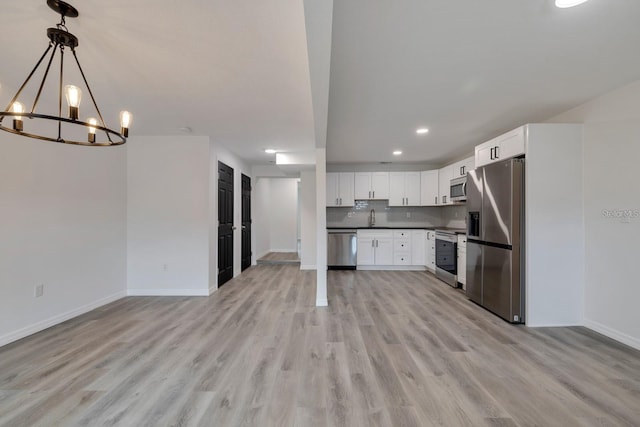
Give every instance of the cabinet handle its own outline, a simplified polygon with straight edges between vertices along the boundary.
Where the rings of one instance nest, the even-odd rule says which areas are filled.
[[[447,202],[447,196],[443,196],[443,204],[446,204]]]
[[[438,204],[437,199],[438,201],[438,197],[436,196],[435,195],[434,202],[436,205]]]
[[[376,240],[372,239],[372,247],[375,247],[375,241]]]
[[[336,198],[335,204],[338,205],[338,198]]]
[[[490,151],[490,160],[494,160],[494,148],[496,147],[492,147]]]
[[[342,205],[342,198],[339,198],[340,201],[339,204]]]
[[[375,200],[375,191],[371,192],[373,193],[373,197]]]
[[[378,246],[378,241],[376,238],[376,249]]]
[[[499,159],[500,158],[499,151],[499,146],[496,146],[495,149],[495,159]]]
[[[459,171],[459,175],[462,175],[463,173],[463,167],[460,167]]]
[[[371,198],[371,191],[369,191],[369,198]]]

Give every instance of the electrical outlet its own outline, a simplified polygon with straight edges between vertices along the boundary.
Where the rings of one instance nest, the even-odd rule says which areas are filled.
[[[411,213],[410,212],[406,212],[406,218],[410,218],[411,217]]]
[[[41,285],[37,285],[35,288],[34,296],[37,298],[38,297],[42,297],[44,293],[44,284],[39,284]]]
[[[353,216],[353,212],[348,212],[348,218],[352,218]]]

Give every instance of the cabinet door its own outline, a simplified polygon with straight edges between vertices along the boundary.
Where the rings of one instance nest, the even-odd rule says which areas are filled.
[[[427,171],[421,172],[421,206],[434,206],[438,204],[439,193],[438,178],[439,173],[438,170]]]
[[[405,196],[404,192],[405,186],[405,174],[402,172],[391,172],[389,175],[389,206],[405,206]]]
[[[421,190],[420,186],[421,182],[421,177],[420,172],[405,172],[405,190],[406,206],[420,206],[421,202]]]
[[[525,150],[525,140],[524,127],[520,127],[498,138],[499,142],[497,152],[495,155],[497,161],[510,158],[524,154]]]
[[[332,207],[339,206],[338,184],[339,178],[339,173],[326,173],[326,207]]]
[[[375,259],[375,265],[393,265],[393,238],[376,238]]]
[[[476,157],[472,156],[461,162],[463,163],[463,167],[464,175],[462,176],[466,176],[468,172],[475,169],[475,158]]]
[[[354,173],[340,173],[339,182],[339,192],[340,206],[347,207],[352,207],[355,205],[354,194]]]
[[[474,169],[475,161],[475,157],[473,156],[458,162],[453,165],[453,178],[465,177],[469,171]]]
[[[371,183],[372,199],[377,200],[385,200],[389,199],[389,172],[372,172],[371,175]]]
[[[411,234],[411,261],[412,265],[426,266],[427,262],[426,257],[426,248],[427,244],[426,235],[426,231],[422,230],[414,230]]]
[[[360,172],[354,174],[354,195],[355,200],[368,200],[373,198],[371,186],[371,182],[372,174],[368,172]]]
[[[427,262],[427,266],[432,272],[435,271],[435,231],[427,231],[427,245],[426,250]]]
[[[452,165],[439,169],[439,205],[443,205],[450,204],[450,182],[452,178],[452,174],[453,170]]]
[[[476,146],[475,151],[475,167],[479,167],[494,162],[494,148],[496,147],[495,140],[492,140],[487,142],[480,145]]]
[[[457,238],[458,242],[457,261],[457,271],[458,277],[457,279],[459,283],[463,284],[463,289],[466,282],[466,252],[467,236],[458,234]]]
[[[375,265],[375,239],[371,237],[357,237],[357,265]]]

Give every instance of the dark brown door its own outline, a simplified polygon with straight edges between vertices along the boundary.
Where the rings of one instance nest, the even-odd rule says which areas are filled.
[[[234,169],[221,162],[218,162],[218,218],[219,222],[218,231],[218,287],[220,287],[233,277],[233,229],[234,203]]]
[[[241,178],[242,180],[242,246],[241,253],[242,251],[241,269],[242,271],[251,266],[251,256],[252,258],[251,241],[251,179],[247,176],[243,174]]]

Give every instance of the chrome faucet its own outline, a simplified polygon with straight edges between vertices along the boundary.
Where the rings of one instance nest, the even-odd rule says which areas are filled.
[[[372,227],[375,225],[375,210],[373,209],[371,209],[369,217],[369,226]]]

